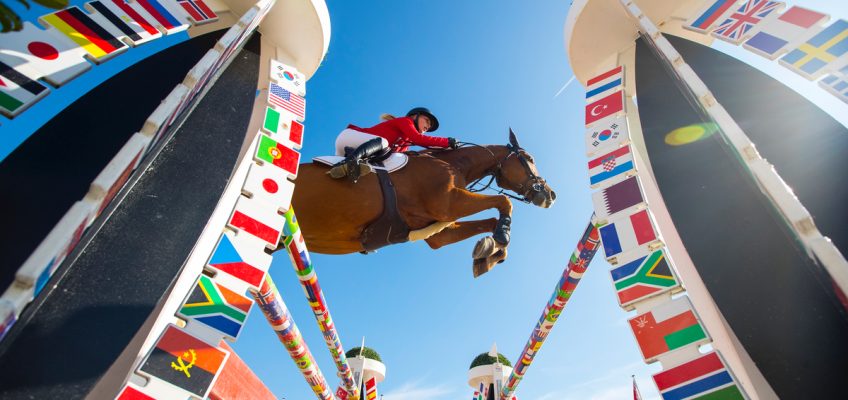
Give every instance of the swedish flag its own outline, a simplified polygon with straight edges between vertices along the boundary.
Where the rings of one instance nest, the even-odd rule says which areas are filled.
[[[781,59],[781,64],[810,79],[816,79],[820,73],[826,72],[824,67],[848,51],[848,21],[839,20],[828,27],[791,51]]]

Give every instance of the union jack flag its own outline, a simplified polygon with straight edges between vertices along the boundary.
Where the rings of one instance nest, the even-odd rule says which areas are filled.
[[[719,38],[735,44],[738,44],[745,40],[754,27],[767,17],[774,11],[782,9],[785,4],[777,1],[761,0],[748,0],[739,9],[734,12],[714,30],[713,35]]]

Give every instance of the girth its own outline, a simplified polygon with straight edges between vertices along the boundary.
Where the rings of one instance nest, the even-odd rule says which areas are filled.
[[[410,229],[400,215],[398,208],[396,191],[393,183],[387,171],[383,169],[375,169],[383,196],[383,210],[380,216],[366,227],[361,236],[361,242],[366,251],[373,251],[377,249],[388,245],[407,242],[409,237]],[[375,164],[382,166],[381,162]]]

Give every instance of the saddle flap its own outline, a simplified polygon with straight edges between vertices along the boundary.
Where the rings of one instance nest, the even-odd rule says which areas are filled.
[[[397,171],[404,167],[408,162],[408,155],[401,153],[392,153],[389,157],[382,161],[382,166],[376,163],[369,163],[374,169],[381,170],[385,170],[390,173]],[[314,157],[312,160],[323,165],[332,166],[342,161],[345,157],[332,155],[334,156],[324,156]]]

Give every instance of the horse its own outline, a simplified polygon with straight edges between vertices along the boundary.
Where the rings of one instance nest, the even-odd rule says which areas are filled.
[[[520,146],[514,132],[510,129],[508,145],[466,145],[454,150],[426,150],[419,152],[410,152],[407,166],[390,174],[396,191],[399,215],[410,229],[409,241],[424,240],[433,250],[484,233],[492,234],[477,241],[472,254],[472,271],[475,279],[506,259],[510,235],[512,204],[507,194],[486,195],[470,190],[469,186],[487,177],[494,180],[499,187],[514,192],[519,196],[509,196],[546,209],[554,203],[556,194],[539,175],[532,156]],[[313,162],[301,164],[296,181],[297,185],[292,200],[304,238],[312,251],[325,254],[365,253],[362,242],[363,230],[383,212],[383,198],[376,174],[365,175],[357,183],[332,179],[326,175],[327,167]],[[498,209],[499,218],[465,221],[458,220],[488,209]]]

